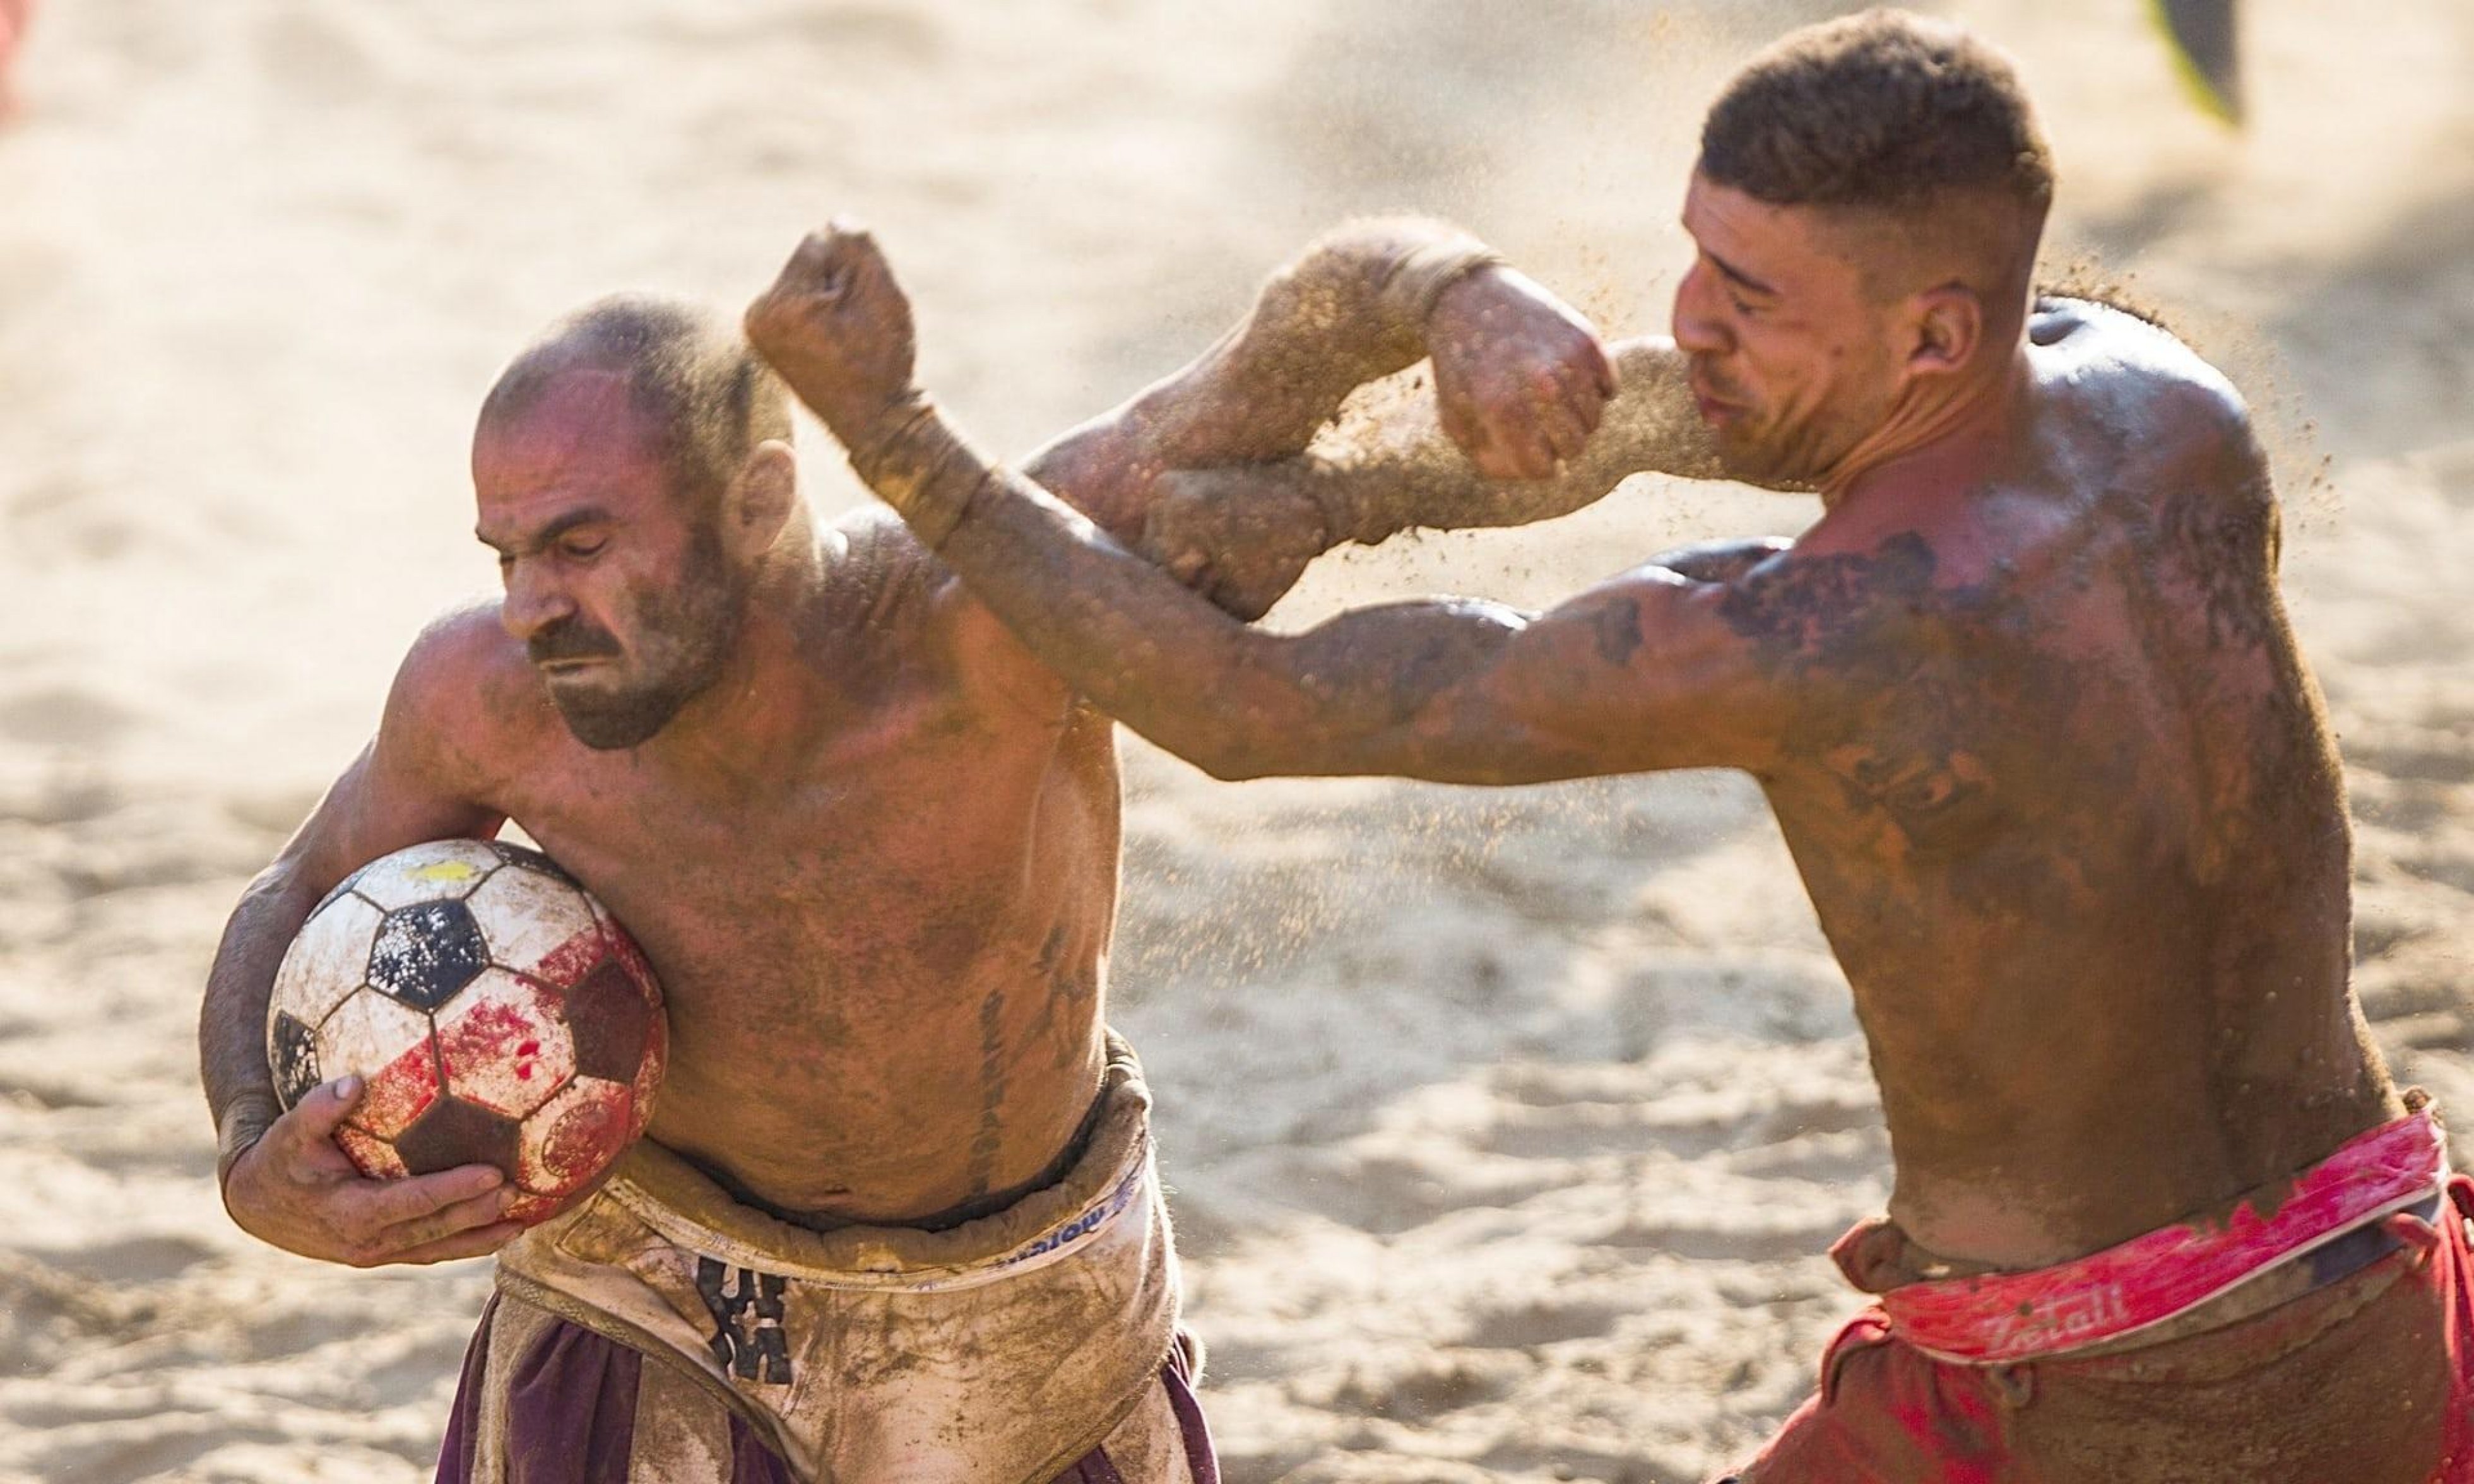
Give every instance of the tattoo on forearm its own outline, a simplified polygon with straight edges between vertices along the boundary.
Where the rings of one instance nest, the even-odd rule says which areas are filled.
[[[1628,598],[1608,604],[1593,619],[1593,635],[1598,656],[1610,666],[1619,668],[1627,666],[1643,642],[1639,610],[1637,602]]]

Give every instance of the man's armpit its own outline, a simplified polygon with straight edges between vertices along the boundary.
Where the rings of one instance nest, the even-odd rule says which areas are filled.
[[[1699,583],[1721,584],[1739,582],[1760,563],[1793,549],[1791,539],[1773,537],[1710,540],[1663,552],[1652,559],[1652,563]]]

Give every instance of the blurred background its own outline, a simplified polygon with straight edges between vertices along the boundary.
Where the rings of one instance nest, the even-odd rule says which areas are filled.
[[[1686,251],[1674,222],[1703,105],[1749,50],[1831,4],[1432,0],[1022,0],[1000,8],[958,0],[44,0],[14,66],[20,111],[0,128],[0,1479],[408,1481],[425,1477],[486,1267],[359,1275],[257,1248],[221,1215],[190,1032],[204,969],[230,902],[371,730],[396,660],[425,617],[495,579],[470,530],[470,419],[500,363],[545,322],[606,291],[651,287],[740,303],[828,214],[874,226],[918,302],[925,379],[986,444],[1018,453],[1182,363],[1244,309],[1260,276],[1342,216],[1411,208],[1459,220],[1619,334],[1658,331]],[[1820,1252],[1886,1195],[1886,1145],[1844,992],[1754,790],[1720,774],[1491,793],[1378,782],[1220,784],[1129,741],[1128,852],[1114,1016],[1147,1053],[1229,1479],[1688,1481],[1747,1448],[1808,1390],[1820,1343],[1856,1305]],[[2271,434],[2288,505],[2288,589],[2342,733],[2360,826],[2359,983],[2400,1072],[2474,1108],[2467,998],[2474,895],[2474,11],[2456,0],[2246,0],[2242,131],[2192,106],[2142,0],[1953,0],[1942,6],[2017,54],[2060,159],[2052,273],[2120,284],[2237,376]],[[1541,603],[1678,541],[1804,525],[1807,503],[1644,479],[1554,528],[1399,542],[1328,563],[1272,620],[1298,626],[1351,602],[1447,589]],[[828,440],[805,438],[810,493],[828,510],[859,497]]]

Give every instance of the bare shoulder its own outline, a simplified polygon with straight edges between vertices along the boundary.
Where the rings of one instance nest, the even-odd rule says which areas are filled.
[[[1772,539],[1686,548],[1623,572],[1544,615],[1526,652],[1560,651],[1569,663],[1544,668],[1556,684],[1599,697],[1611,721],[1631,713],[1693,716],[1695,741],[1667,737],[1647,766],[1737,766],[1760,773],[1773,763],[1788,719],[1802,707],[1893,683],[1918,661],[1917,632],[1943,605],[1932,548],[1914,531],[1861,535],[1818,530],[1794,543]]]
[[[415,639],[400,664],[387,703],[378,742],[394,758],[468,797],[482,799],[495,792],[494,783],[519,768],[523,755],[556,739],[559,724],[521,644],[500,624],[498,600],[482,598],[448,610],[431,621]]]
[[[2089,442],[2130,458],[2178,463],[2193,456],[2258,458],[2249,407],[2230,380],[2169,329],[2125,310],[2085,299],[2040,299],[2028,325],[2031,361],[2039,381],[2069,413],[2071,426]]]
[[[1939,562],[1928,539],[1913,530],[1832,530],[1827,522],[1792,544],[1761,543],[1740,552],[1709,596],[1713,614],[1729,633],[1747,645],[1765,670],[1781,680],[1871,675],[1886,655],[1897,650],[1896,636],[1941,607]]]
[[[1070,694],[1061,682],[1016,640],[953,571],[922,545],[900,518],[879,505],[855,509],[836,522],[828,537],[840,544],[824,591],[806,618],[811,651],[835,669],[837,684],[857,687],[883,702],[901,695],[928,705],[958,705],[991,721],[1051,720],[1063,716]]]

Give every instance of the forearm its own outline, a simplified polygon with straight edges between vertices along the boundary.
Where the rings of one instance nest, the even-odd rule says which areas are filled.
[[[1413,217],[1351,222],[1318,240],[1265,283],[1247,318],[1189,368],[1139,396],[1129,412],[1151,455],[1163,467],[1186,467],[1267,461],[1298,454],[1357,387],[1413,365],[1427,354],[1426,320],[1441,293],[1470,274],[1500,261],[1480,242],[1440,222]]]
[[[1644,338],[1617,347],[1613,358],[1620,385],[1581,453],[1552,478],[1525,481],[1491,480],[1442,432],[1431,395],[1418,393],[1377,397],[1364,417],[1345,423],[1331,447],[1262,477],[1298,479],[1321,510],[1331,543],[1376,544],[1404,530],[1516,526],[1567,515],[1597,501],[1635,473],[1650,472],[1693,479],[1724,478],[1712,437],[1696,413],[1685,358],[1669,340]]]
[[[1094,706],[1166,748],[1216,774],[1240,767],[1258,732],[1278,732],[1307,710],[1297,679],[1265,662],[1278,641],[1230,618],[1029,479],[982,460],[931,410],[906,419],[900,433],[852,460],[857,471],[1026,646]]]
[[[1426,354],[1424,321],[1436,296],[1461,277],[1497,260],[1484,246],[1442,224],[1415,218],[1351,222],[1318,240],[1265,283],[1248,316],[1197,360],[1113,410],[1059,436],[1021,461],[1023,472],[1121,541],[1135,545],[1158,495],[1157,472],[1168,467],[1260,464],[1301,454],[1357,387],[1412,365]]]
[[[280,1112],[266,1056],[266,1021],[274,980],[285,951],[315,901],[290,862],[279,861],[251,883],[230,918],[208,976],[199,1030],[202,1078],[218,1135],[218,1171],[227,1173],[232,1161],[264,1133]]]

